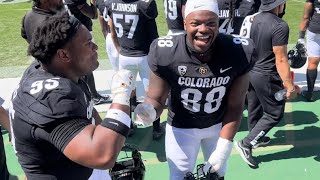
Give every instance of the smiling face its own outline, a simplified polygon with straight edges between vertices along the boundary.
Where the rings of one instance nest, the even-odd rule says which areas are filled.
[[[199,53],[203,53],[205,52],[210,48],[214,41],[218,33],[219,21],[217,14],[216,14],[211,11],[203,10],[198,10],[200,11],[195,11],[189,14],[186,18],[184,22],[185,27],[187,34],[187,39],[191,45],[194,50]]]

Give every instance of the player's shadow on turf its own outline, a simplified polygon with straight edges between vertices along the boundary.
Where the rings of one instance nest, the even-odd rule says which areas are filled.
[[[284,116],[282,120],[275,126],[277,127],[281,127],[289,124],[293,126],[297,126],[301,125],[312,124],[317,123],[319,120],[316,114],[310,111],[291,111],[293,112],[284,113]],[[247,131],[248,131],[247,120],[247,116],[245,115],[243,115],[242,119],[238,132]]]
[[[319,101],[320,97],[320,91],[317,91],[313,92],[313,99],[316,101],[312,102],[307,102],[304,97],[301,96],[301,94],[298,94],[296,98],[292,100],[289,101],[292,102],[302,102],[311,103],[315,103]]]
[[[279,130],[273,135],[277,138],[271,140],[269,147],[271,148],[276,145],[292,145],[293,147],[287,150],[279,151],[281,152],[272,153],[264,155],[257,156],[257,160],[260,164],[260,162],[268,162],[272,161],[285,159],[302,158],[314,157],[315,160],[318,161],[320,160],[320,140],[319,142],[320,136],[320,128],[315,126],[308,126],[303,129],[299,130]]]
[[[165,150],[165,134],[158,140],[153,140],[153,136],[152,131],[153,133],[153,128],[152,126],[150,127],[143,128],[138,127],[135,131],[133,135],[126,140],[126,143],[132,144],[137,147],[139,151],[146,152],[152,152],[156,154],[157,158],[157,160],[161,162],[165,162],[166,161]],[[142,153],[142,159],[149,159],[151,158],[145,157]],[[164,127],[166,122],[161,122],[161,126]]]
[[[292,125],[297,126],[302,125],[313,124],[318,122],[319,120],[317,116],[314,112],[310,111],[291,111],[293,112],[289,112],[285,113],[283,118],[276,127],[288,126],[289,124]]]

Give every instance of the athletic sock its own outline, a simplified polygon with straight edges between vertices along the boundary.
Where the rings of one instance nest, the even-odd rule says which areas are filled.
[[[317,69],[313,70],[314,69],[310,70],[312,69],[307,69],[307,75],[306,73],[307,81],[308,92],[311,93],[313,92],[314,86],[317,76]]]

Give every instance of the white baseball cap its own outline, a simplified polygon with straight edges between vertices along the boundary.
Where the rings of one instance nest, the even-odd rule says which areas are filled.
[[[185,7],[185,18],[191,13],[195,11],[203,10],[207,10],[212,12],[218,15],[219,15],[219,11],[218,4],[217,0],[187,0]]]

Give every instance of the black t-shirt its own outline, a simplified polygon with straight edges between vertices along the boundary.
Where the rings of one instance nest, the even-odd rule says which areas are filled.
[[[150,52],[148,56],[148,61],[150,69],[158,76],[168,82],[171,88],[169,96],[168,119],[168,123],[173,126],[179,128],[206,128],[218,123],[222,122],[226,109],[226,104],[228,93],[233,82],[237,77],[242,75],[249,71],[251,66],[250,61],[253,48],[252,41],[248,39],[242,39],[243,45],[240,38],[234,37],[229,35],[219,34],[216,39],[213,54],[214,59],[210,62],[204,63],[190,55],[188,48],[186,46],[186,35],[170,36],[163,38],[159,38],[152,43],[150,47]]]
[[[85,127],[91,123],[91,119],[93,107],[90,94],[86,83],[82,80],[76,83],[68,79],[53,75],[42,70],[38,62],[35,62],[31,64],[22,77],[18,87],[12,98],[14,115],[12,121],[13,133],[15,140],[15,148],[17,152],[18,160],[22,167],[28,179],[44,180],[67,179],[88,179],[92,173],[92,169],[75,163],[67,158],[63,153],[64,149],[71,140]]]
[[[106,2],[106,6],[108,14],[113,21],[117,35],[121,48],[120,53],[121,55],[135,57],[144,56],[148,54],[150,45],[152,41],[158,37],[157,27],[156,25],[155,18],[157,17],[158,13],[155,1],[153,0],[146,1],[136,0],[111,0]]]
[[[219,12],[219,31],[220,33],[231,34],[239,34],[240,32],[241,26],[244,19],[247,16],[255,13],[258,12],[261,2],[260,0],[218,0]],[[231,1],[233,1],[234,8],[233,9],[233,21],[230,21],[230,5]]]
[[[313,8],[314,8],[313,14],[309,23],[309,25],[308,30],[314,33],[320,34],[320,1],[316,0],[306,0],[306,2],[309,2],[313,4]]]
[[[169,29],[174,30],[184,30],[184,24],[182,14],[182,6],[185,5],[187,0],[164,0],[164,9],[166,21]]]
[[[92,22],[91,18],[90,18],[85,15],[79,10],[77,6],[82,5],[86,3],[86,0],[65,0],[65,5],[67,5],[69,12],[73,15],[85,26],[86,26],[89,31],[92,31]]]
[[[262,74],[277,74],[277,71],[275,63],[275,55],[273,51],[273,46],[283,46],[288,44],[289,30],[288,24],[283,20],[274,14],[269,12],[262,12],[256,15],[252,24],[250,36],[254,42],[256,46],[255,48],[256,52],[254,53],[253,60],[255,64],[252,70],[254,72]]]
[[[40,26],[43,21],[49,17],[55,14],[54,12],[48,11],[41,9],[38,8],[34,6],[30,12],[29,12],[23,17],[22,22],[21,35],[29,44],[31,41],[33,33],[36,29],[36,28]]]
[[[107,12],[106,7],[106,1],[108,0],[97,0],[96,3],[96,7],[97,7],[99,11],[101,16],[103,16],[106,23],[106,28],[108,33],[110,33],[110,28],[108,24]]]

